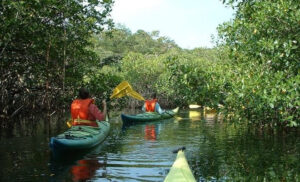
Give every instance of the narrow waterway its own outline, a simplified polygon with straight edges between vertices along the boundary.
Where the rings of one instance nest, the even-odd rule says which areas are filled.
[[[90,150],[78,153],[74,152],[62,155],[54,154],[49,147],[49,137],[65,130],[65,126],[51,132],[50,136],[41,133],[29,134],[24,136],[2,137],[0,141],[0,181],[102,181],[163,181],[169,170],[176,156],[171,151],[182,146],[186,147],[186,157],[197,181],[300,181],[300,142],[299,131],[295,130],[287,132],[256,130],[237,124],[223,123],[221,118],[217,114],[186,110],[180,112],[176,118],[160,121],[144,123],[123,128],[119,117],[112,118],[112,125],[110,133],[105,142]]]

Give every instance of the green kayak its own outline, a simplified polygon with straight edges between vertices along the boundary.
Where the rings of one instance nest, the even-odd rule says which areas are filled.
[[[110,129],[110,123],[108,122],[108,118],[104,121],[97,121],[99,127],[85,126],[73,126],[69,129],[63,133],[55,137],[51,137],[50,146],[52,149],[61,150],[87,149],[95,146],[104,141],[108,134]]]
[[[153,121],[166,119],[174,117],[174,115],[178,113],[179,108],[178,107],[172,110],[167,110],[161,114],[160,114],[156,112],[147,112],[139,114],[133,115],[131,115],[121,114],[121,117],[124,124],[130,124],[144,122],[149,121]]]
[[[165,182],[196,182],[196,181],[190,168],[187,161],[183,150],[179,150],[177,154],[177,157],[170,170],[164,181]]]

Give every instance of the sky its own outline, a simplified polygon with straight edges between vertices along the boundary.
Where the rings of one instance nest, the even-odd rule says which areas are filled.
[[[165,36],[173,40],[182,48],[189,49],[193,49],[197,47],[203,47],[212,48],[214,45],[211,38],[212,35],[217,35],[216,29],[218,25],[230,20],[233,18],[233,11],[231,8],[227,7],[219,0],[115,0],[115,1],[111,15],[115,23],[123,25],[128,28],[134,33],[140,29],[146,31],[146,32],[159,31],[161,36]]]

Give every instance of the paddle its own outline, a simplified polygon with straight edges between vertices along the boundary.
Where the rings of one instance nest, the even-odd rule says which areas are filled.
[[[138,100],[144,101],[145,100],[140,94],[133,90],[132,86],[126,81],[122,81],[113,91],[112,96],[111,94],[110,99],[116,98],[120,98],[124,96],[130,96]],[[173,115],[168,112],[169,111],[165,111],[162,113],[161,114],[165,113],[172,116]]]
[[[136,99],[141,100],[145,100],[140,94],[133,90],[132,86],[126,81],[122,81],[119,85],[115,87],[112,94],[108,100],[107,98],[107,101],[111,101],[109,100],[115,98],[120,98],[126,96],[130,96]],[[69,120],[66,122],[69,128],[70,127],[72,126],[72,120]]]
[[[133,90],[132,86],[126,81],[122,81],[113,91],[112,96],[111,94],[110,99],[116,98],[120,98],[124,96],[130,96],[138,100],[145,100],[140,94]]]
[[[168,115],[173,117],[173,115],[167,111],[165,111],[161,114],[165,113],[168,114]]]

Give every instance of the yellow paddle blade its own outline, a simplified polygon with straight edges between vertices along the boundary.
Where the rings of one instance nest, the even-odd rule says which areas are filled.
[[[130,96],[136,99],[141,100],[145,100],[141,95],[133,90],[130,84],[126,81],[122,81],[113,91],[112,96],[111,94],[110,99],[115,98],[120,98],[124,96]]]
[[[141,101],[145,100],[141,95],[133,90],[129,92],[128,91],[127,95],[132,97],[138,100],[143,100]]]
[[[126,89],[122,90],[117,93],[111,95],[110,97],[111,99],[114,98],[120,98],[127,95]]]
[[[118,94],[123,93],[126,92],[123,90],[125,90],[129,87],[131,87],[127,81],[122,81],[113,91],[112,96],[111,94],[110,99],[115,98],[120,98]],[[126,96],[121,94],[121,98],[123,96]]]

